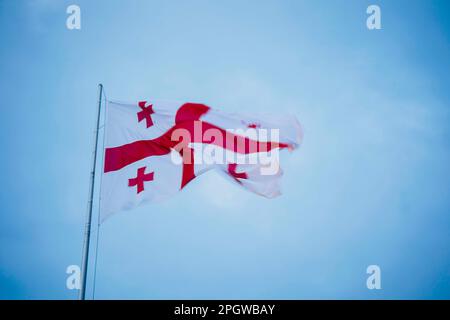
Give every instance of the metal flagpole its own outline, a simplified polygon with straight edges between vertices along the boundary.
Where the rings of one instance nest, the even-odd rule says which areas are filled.
[[[101,108],[103,88],[103,84],[99,84],[99,92],[98,109],[96,126],[95,137],[95,144],[93,156],[92,167],[90,177],[90,186],[89,193],[88,210],[87,219],[85,227],[84,242],[82,266],[81,278],[80,299],[85,301],[86,286],[88,263],[91,229],[92,215],[94,190],[95,174],[97,155],[98,139]]]

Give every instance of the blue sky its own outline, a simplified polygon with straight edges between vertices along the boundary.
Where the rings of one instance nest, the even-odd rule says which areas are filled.
[[[340,299],[450,298],[450,89],[450,5],[448,1],[160,1],[25,1],[0,0],[0,87],[1,99],[0,136],[2,179],[0,188],[0,299],[75,299],[78,293],[66,289],[66,266],[80,263],[87,198],[98,83],[103,83],[109,98],[128,101],[149,98],[202,102],[226,111],[295,113],[305,129],[304,143],[298,151],[283,158],[283,196],[271,201],[241,190],[213,172],[201,176],[169,202],[146,206],[113,217],[102,225],[99,246],[96,298],[155,299],[169,298]],[[381,6],[383,30],[369,31],[366,27],[366,7],[372,3]],[[366,267],[372,264],[381,266],[382,290],[366,289]],[[81,30],[66,29],[66,7],[74,3],[81,7]]]

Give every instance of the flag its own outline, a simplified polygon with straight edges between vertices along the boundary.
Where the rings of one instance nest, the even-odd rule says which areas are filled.
[[[283,149],[294,150],[299,146],[302,138],[301,126],[294,116],[261,115],[257,116],[233,113],[224,113],[203,104],[153,100],[128,103],[106,101],[104,162],[101,182],[100,217],[102,222],[114,212],[130,209],[150,201],[159,201],[170,197],[184,188],[196,177],[212,169],[222,173],[233,183],[243,188],[265,197],[272,198],[280,194],[279,182],[282,172],[279,166],[278,152]]]

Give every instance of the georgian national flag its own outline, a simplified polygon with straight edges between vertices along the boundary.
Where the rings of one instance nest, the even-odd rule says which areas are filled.
[[[183,103],[152,100],[133,103],[106,101],[105,143],[103,172],[101,188],[100,216],[102,221],[115,212],[130,209],[150,201],[156,201],[169,198],[182,189],[194,178],[211,169],[221,172],[238,186],[268,198],[277,197],[280,193],[279,182],[282,172],[278,165],[277,152],[284,149],[295,150],[299,145],[302,138],[301,128],[295,117],[279,116],[250,116],[242,114],[228,114],[212,109],[206,105],[194,103]]]

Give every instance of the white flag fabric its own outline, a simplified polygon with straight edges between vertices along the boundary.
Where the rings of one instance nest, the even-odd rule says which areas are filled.
[[[163,101],[154,100],[126,103],[107,101],[106,108],[104,165],[102,175],[100,210],[100,217],[102,222],[112,214],[116,212],[133,208],[146,202],[166,199],[182,189],[194,178],[211,169],[215,169],[223,173],[234,183],[248,190],[270,199],[280,194],[279,182],[282,172],[279,166],[278,152],[283,149],[295,150],[299,145],[302,138],[301,126],[294,116],[253,116],[241,114],[228,114],[212,109],[204,104]]]

